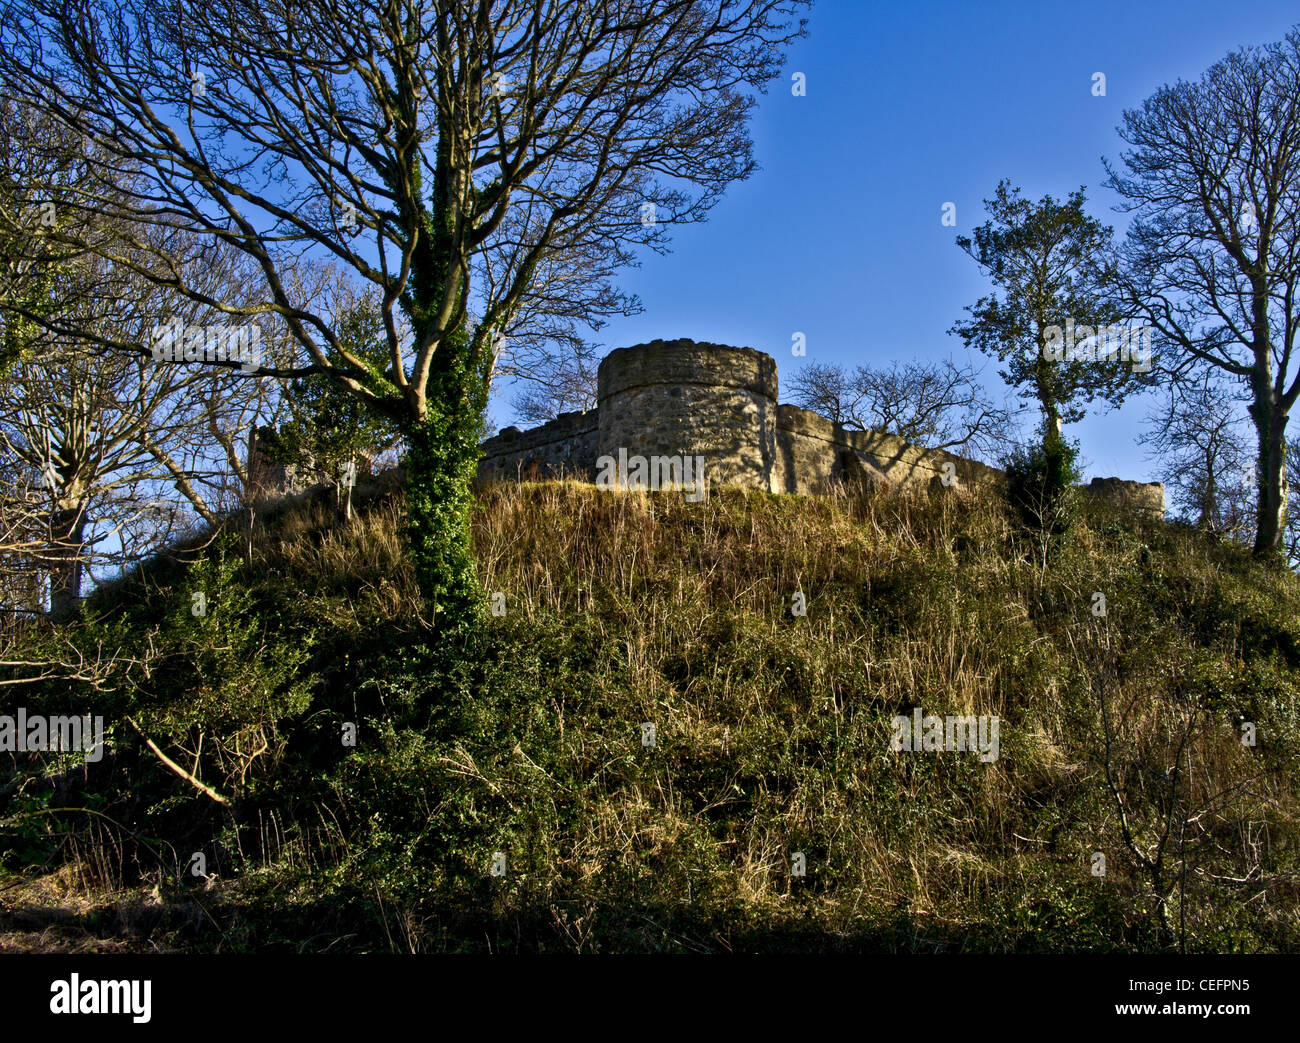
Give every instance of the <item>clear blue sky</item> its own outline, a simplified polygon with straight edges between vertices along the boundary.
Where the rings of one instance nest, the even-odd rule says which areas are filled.
[[[644,313],[612,322],[595,337],[607,350],[658,338],[682,337],[757,348],[775,355],[784,387],[793,369],[809,361],[882,364],[892,360],[969,358],[961,342],[945,332],[989,286],[953,240],[985,220],[982,202],[1004,176],[1034,199],[1087,186],[1090,212],[1122,230],[1125,220],[1103,188],[1102,155],[1118,159],[1120,116],[1166,82],[1195,78],[1233,48],[1280,39],[1300,18],[1296,0],[1228,4],[1203,0],[1096,0],[1092,3],[818,0],[809,16],[809,36],[791,49],[785,75],[760,100],[751,128],[760,169],[749,181],[732,187],[705,224],[674,231],[673,252],[625,273],[621,285],[642,297]],[[1143,397],[1066,429],[1081,442],[1088,474],[1150,480],[1155,477],[1144,447],[1134,444],[1152,399]],[[976,355],[988,389],[1003,394],[995,360]],[[807,360],[791,358],[790,343],[795,330],[807,334]],[[499,423],[513,422],[506,388],[492,410]],[[790,73],[806,73],[807,96],[791,96]],[[957,228],[941,226],[941,206],[956,203]],[[1092,75],[1099,70],[1107,77],[1106,97],[1092,96]]]

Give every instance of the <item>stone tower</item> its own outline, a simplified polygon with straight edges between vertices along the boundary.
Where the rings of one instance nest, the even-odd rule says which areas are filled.
[[[598,372],[598,456],[617,456],[621,448],[630,456],[702,455],[709,463],[708,481],[715,485],[737,485],[776,491],[770,482],[776,457],[777,375],[774,358],[751,348],[740,348],[680,340],[656,342],[613,351],[601,361]]]

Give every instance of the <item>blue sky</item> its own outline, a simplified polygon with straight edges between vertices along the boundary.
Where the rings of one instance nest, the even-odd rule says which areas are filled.
[[[751,128],[760,169],[749,181],[732,187],[705,224],[674,230],[673,252],[627,272],[620,284],[643,298],[643,314],[613,321],[595,337],[607,350],[658,338],[682,337],[758,348],[776,356],[784,390],[790,374],[806,361],[881,364],[894,360],[968,359],[965,347],[946,331],[989,286],[953,239],[986,220],[982,202],[1004,176],[1034,199],[1086,186],[1090,212],[1122,230],[1126,220],[1103,185],[1102,155],[1118,159],[1121,143],[1115,129],[1125,108],[1137,106],[1163,83],[1194,79],[1233,48],[1280,39],[1300,18],[1296,0],[1260,0],[1249,5],[1198,1],[868,3],[863,0],[818,0],[809,16],[809,36],[791,49],[785,75],[760,100]],[[1153,398],[1143,397],[1066,429],[1082,446],[1087,474],[1153,480],[1154,465],[1135,441]],[[1003,395],[995,360],[975,356],[988,388]],[[497,422],[512,423],[508,388],[492,409]],[[807,360],[790,356],[793,331],[807,334]],[[807,96],[791,96],[790,74],[805,73]],[[941,207],[956,203],[957,228],[941,226]],[[1106,74],[1106,97],[1092,96],[1092,75]]]

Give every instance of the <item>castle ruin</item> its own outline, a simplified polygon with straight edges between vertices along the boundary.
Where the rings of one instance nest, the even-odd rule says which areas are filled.
[[[814,494],[829,492],[836,484],[856,481],[898,487],[944,482],[970,488],[1003,476],[998,469],[939,450],[924,449],[882,432],[848,429],[815,413],[779,402],[776,359],[754,349],[679,340],[652,342],[613,351],[599,363],[597,409],[566,414],[526,432],[511,426],[485,442],[477,476],[483,481],[571,477],[595,482],[601,458],[703,457],[709,486],[732,485],[778,493]],[[1164,515],[1163,485],[1095,478],[1091,492],[1159,517]]]

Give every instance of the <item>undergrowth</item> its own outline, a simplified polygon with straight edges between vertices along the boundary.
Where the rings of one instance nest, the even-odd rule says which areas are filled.
[[[725,490],[698,504],[670,494],[606,493],[574,482],[489,486],[475,504],[474,543],[486,603],[481,628],[446,644],[426,622],[402,550],[403,504],[391,491],[360,502],[352,526],[337,527],[330,504],[308,500],[261,520],[251,537],[237,524],[188,542],[92,598],[74,623],[27,632],[11,658],[46,668],[6,667],[0,712],[103,714],[110,752],[99,763],[60,753],[4,755],[0,791],[0,866],[15,886],[72,869],[87,896],[149,889],[157,901],[203,913],[160,919],[130,937],[194,950],[433,951],[1005,951],[1296,950],[1300,595],[1295,576],[1256,565],[1244,550],[1177,525],[1126,518],[1094,503],[1044,556],[999,498],[954,493],[803,497]],[[998,717],[999,757],[891,750],[891,718],[924,713]]]

